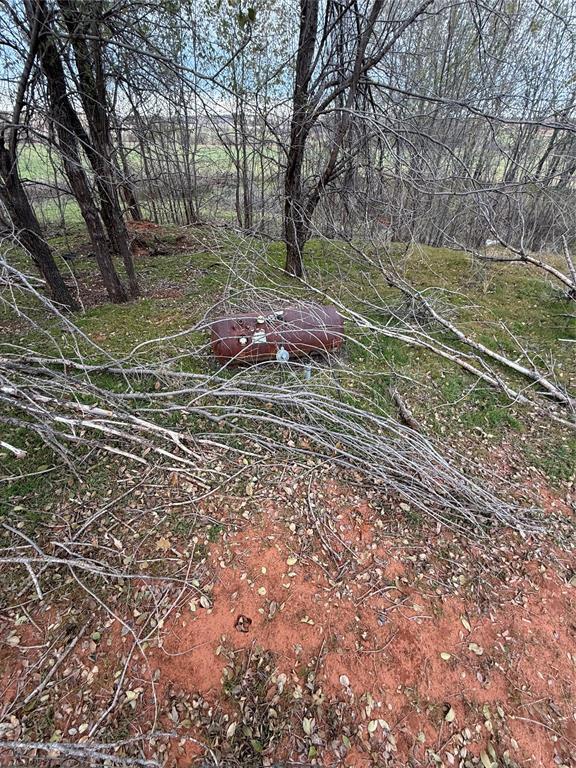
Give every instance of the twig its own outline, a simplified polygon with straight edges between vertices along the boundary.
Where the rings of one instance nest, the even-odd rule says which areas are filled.
[[[61,664],[69,655],[83,636],[90,622],[86,622],[76,636],[64,650],[57,657],[47,674],[38,686],[29,694],[26,697],[13,711],[18,711],[24,707],[41,693],[50,681]]]
[[[123,766],[140,766],[144,768],[160,768],[161,764],[156,760],[152,760],[141,758],[122,757],[109,751],[115,744],[105,744],[95,743],[83,745],[59,742],[50,743],[44,742],[35,742],[0,740],[0,749],[29,752],[35,750],[59,754],[63,756],[94,760],[111,764]]]

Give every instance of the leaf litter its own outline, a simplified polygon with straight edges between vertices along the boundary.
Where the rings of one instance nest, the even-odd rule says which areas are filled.
[[[144,574],[191,576],[185,586],[151,581],[117,583],[107,594],[113,615],[78,587],[70,576],[50,576],[56,588],[48,605],[9,608],[2,616],[1,681],[4,693],[0,738],[60,742],[93,736],[112,743],[117,732],[146,732],[155,722],[175,737],[152,737],[145,754],[167,766],[187,766],[213,753],[223,765],[270,766],[285,759],[316,765],[408,765],[416,759],[424,764],[470,766],[570,765],[576,739],[573,683],[576,665],[573,622],[576,591],[570,585],[571,562],[504,530],[489,552],[441,527],[415,530],[397,501],[317,470],[314,488],[295,466],[289,494],[284,484],[258,483],[258,500],[252,490],[214,499],[195,514],[193,526],[185,533],[182,517],[150,514],[150,492],[134,497],[129,508],[90,533],[93,547],[109,539],[120,561],[126,558]],[[88,629],[42,689],[24,707],[21,702],[40,685],[70,643],[86,621]],[[142,754],[141,742],[117,748],[122,755]],[[63,524],[60,509],[48,531],[52,537]],[[170,502],[180,503],[180,488],[169,486]],[[224,527],[216,541],[211,532],[214,518]],[[133,525],[145,515],[154,522],[143,528]],[[73,516],[63,521],[69,531]]]

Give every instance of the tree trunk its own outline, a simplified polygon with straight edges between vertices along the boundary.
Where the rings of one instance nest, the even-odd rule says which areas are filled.
[[[138,283],[131,251],[128,232],[121,213],[115,187],[111,179],[106,176],[106,170],[99,160],[100,172],[95,169],[99,194],[102,201],[101,212],[102,218],[112,245],[122,258],[128,281],[131,296],[136,297],[140,295],[140,289]]]
[[[285,270],[288,274],[300,277],[304,275],[303,262],[303,250],[308,237],[308,228],[305,223],[301,206],[302,200],[302,192],[299,167],[297,161],[294,173],[286,174],[285,185],[284,233],[286,245],[286,253]]]
[[[3,137],[0,137],[0,175],[2,179],[0,186],[0,198],[7,211],[14,229],[17,240],[30,254],[36,266],[46,283],[52,299],[57,303],[71,310],[79,310],[79,304],[72,295],[61,274],[53,256],[51,249],[43,238],[39,222],[21,183],[16,163],[12,161],[10,154],[5,146]]]
[[[314,56],[318,29],[319,0],[300,0],[300,23],[295,82],[293,96],[293,114],[291,124],[289,151],[284,183],[285,190],[284,221],[284,233],[286,244],[286,253],[285,272],[297,276],[303,276],[303,265],[302,252],[309,233],[308,223],[304,221],[305,202],[302,181],[302,169],[304,158],[305,143],[310,129],[308,111],[308,90],[313,69]]]
[[[74,123],[74,112],[67,92],[65,75],[59,53],[49,32],[50,29],[44,2],[40,1],[36,5],[37,16],[41,22],[38,44],[38,54],[48,85],[48,93],[51,115],[56,132],[65,172],[73,194],[78,204],[94,250],[96,259],[107,293],[111,301],[118,303],[128,301],[128,296],[114,265],[102,223],[86,173],[83,168]]]
[[[101,10],[98,4],[79,5],[73,0],[58,0],[71,41],[78,74],[78,91],[89,127],[90,141],[85,148],[96,177],[97,188],[101,202],[100,212],[112,246],[121,256],[127,276],[130,292],[134,298],[140,294],[131,251],[128,232],[123,218],[114,181],[115,175],[112,165],[112,151],[110,135],[110,125],[107,112],[107,99],[105,78],[101,54],[101,42],[97,17]]]
[[[122,303],[128,301],[128,295],[115,268],[99,213],[93,201],[85,172],[81,168],[74,160],[64,159],[64,166],[71,188],[79,206],[88,231],[98,265],[107,293],[111,301],[115,303]]]

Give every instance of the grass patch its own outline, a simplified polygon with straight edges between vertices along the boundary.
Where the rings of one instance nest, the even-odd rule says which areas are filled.
[[[533,447],[531,446],[524,450],[530,463],[540,470],[548,477],[555,481],[562,481],[567,482],[576,478],[576,438],[557,435],[553,439],[540,443]]]
[[[182,246],[186,231],[171,225],[154,230],[150,238],[170,252],[139,255],[135,264],[146,296],[129,304],[115,305],[108,303],[92,307],[75,319],[81,330],[106,352],[122,358],[139,345],[138,360],[144,362],[174,355],[183,371],[207,372],[213,369],[205,332],[180,333],[193,327],[220,296],[229,276],[227,262],[248,246],[237,234],[200,229],[199,250]],[[575,380],[573,345],[555,341],[576,336],[576,322],[561,315],[569,314],[556,289],[532,270],[519,266],[489,265],[478,280],[470,259],[465,253],[441,248],[414,247],[409,249],[394,243],[379,255],[420,289],[429,289],[428,295],[441,303],[463,330],[477,340],[516,358],[522,345],[543,367],[551,364],[548,355],[553,348],[555,369],[560,381]],[[310,383],[347,401],[397,416],[389,391],[391,379],[397,380],[401,393],[405,391],[416,416],[443,435],[479,429],[497,439],[509,430],[520,431],[527,428],[521,409],[513,408],[506,398],[425,349],[418,349],[383,334],[376,335],[348,324],[347,333],[352,335],[341,354],[344,368],[326,369],[327,377],[319,368]],[[313,240],[306,245],[305,262],[309,281],[352,309],[356,309],[382,327],[394,327],[390,306],[411,312],[410,304],[388,285],[383,274],[362,262],[343,243]],[[282,271],[285,249],[281,243],[259,243],[254,254],[252,277],[258,288],[296,299],[319,299],[314,293]],[[50,240],[58,258],[66,251],[85,252],[87,237],[81,226],[74,225]],[[565,478],[574,459],[573,449],[562,445],[543,460],[546,473]],[[80,281],[88,281],[96,274],[93,259],[81,258],[74,265]],[[116,391],[125,385],[115,377],[100,373],[94,383]],[[448,332],[432,325],[426,326],[439,342],[456,343]],[[39,346],[45,344],[36,333],[22,338]],[[71,355],[75,351],[60,334],[60,342]],[[266,369],[267,381],[273,374],[273,367]],[[246,269],[251,270],[251,256],[246,258]],[[149,387],[151,382],[142,381],[136,386]],[[48,325],[58,338],[58,327]],[[231,369],[221,375],[235,375]],[[164,341],[157,338],[177,336]]]

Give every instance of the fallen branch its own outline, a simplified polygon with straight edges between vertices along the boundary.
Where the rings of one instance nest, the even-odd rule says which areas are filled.
[[[82,761],[91,760],[110,765],[125,766],[140,766],[144,768],[161,768],[161,763],[156,760],[151,760],[143,758],[125,757],[115,754],[112,750],[115,744],[106,744],[94,743],[78,744],[58,742],[35,742],[0,740],[0,750],[9,750],[19,752],[26,752],[37,751],[46,752],[48,758],[60,756],[81,759]]]

